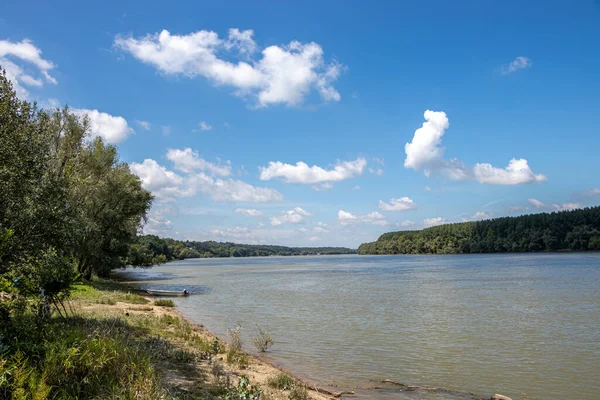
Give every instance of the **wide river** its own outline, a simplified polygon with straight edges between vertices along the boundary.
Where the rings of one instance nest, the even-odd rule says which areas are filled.
[[[485,397],[498,392],[516,399],[570,399],[585,400],[600,399],[600,253],[582,254],[542,254],[429,256],[333,256],[197,259],[174,262],[148,270],[130,269],[118,274],[144,288],[189,290],[193,296],[175,299],[181,312],[191,320],[224,337],[228,328],[240,323],[246,332],[245,348],[252,350],[251,339],[257,324],[271,332],[277,343],[267,355],[274,363],[311,382],[343,388],[381,386],[377,381],[387,379],[412,385],[445,388],[456,392],[402,392],[398,390],[358,390],[358,398],[446,399],[469,398],[469,392]]]

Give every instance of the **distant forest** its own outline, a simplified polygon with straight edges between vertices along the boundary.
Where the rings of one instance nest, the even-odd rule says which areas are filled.
[[[201,242],[191,241],[180,241],[168,238],[160,238],[154,235],[138,236],[130,246],[128,260],[130,265],[147,266],[164,263],[172,260],[192,258],[235,257],[270,256],[286,256],[309,255],[356,254],[356,250],[340,247],[290,247],[271,245],[252,245],[210,241]]]
[[[377,241],[363,244],[358,248],[358,254],[442,254],[523,252],[600,250],[600,206],[576,210],[526,215],[515,217],[506,217],[480,221],[441,225],[421,230],[392,232],[381,235]]]

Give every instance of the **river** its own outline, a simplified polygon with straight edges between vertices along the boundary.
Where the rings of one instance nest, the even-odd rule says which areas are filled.
[[[378,398],[447,399],[461,397],[457,393],[475,393],[485,397],[498,392],[516,399],[569,399],[590,400],[600,398],[600,253],[579,253],[574,254],[453,255],[449,256],[328,256],[198,259],[173,262],[147,270],[129,269],[117,274],[143,288],[189,290],[193,296],[174,299],[180,311],[189,319],[224,337],[229,327],[241,324],[244,330],[246,349],[252,350],[250,338],[257,324],[269,331],[277,342],[268,355],[273,362],[312,382],[344,388],[382,386],[375,382],[387,379],[408,384],[443,388],[458,392],[401,392],[393,389],[360,391],[359,397]]]

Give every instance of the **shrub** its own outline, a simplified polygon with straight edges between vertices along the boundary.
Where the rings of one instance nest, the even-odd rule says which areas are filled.
[[[282,390],[290,390],[296,385],[296,381],[290,376],[284,373],[279,374],[279,375],[269,378],[267,382],[270,387]]]
[[[265,352],[275,343],[268,331],[264,330],[259,326],[257,324],[258,335],[253,338],[253,343],[257,351],[261,352]]]
[[[154,305],[164,307],[175,307],[175,305],[173,301],[168,299],[160,299],[154,301]]]
[[[289,395],[289,400],[306,400],[308,399],[308,395],[306,387],[302,385],[294,385]]]
[[[233,353],[237,353],[242,351],[243,343],[241,337],[241,333],[242,327],[238,324],[235,329],[228,329],[228,332],[231,340],[230,349]]]

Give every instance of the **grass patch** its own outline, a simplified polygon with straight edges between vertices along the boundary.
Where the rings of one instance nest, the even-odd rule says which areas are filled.
[[[167,299],[158,299],[160,300],[155,300],[154,303],[155,306],[168,307],[175,307],[175,303],[171,300]]]
[[[296,386],[296,382],[294,378],[284,373],[282,373],[274,377],[269,378],[267,383],[269,387],[270,387],[282,390],[289,390]]]

